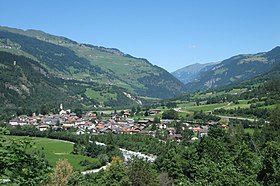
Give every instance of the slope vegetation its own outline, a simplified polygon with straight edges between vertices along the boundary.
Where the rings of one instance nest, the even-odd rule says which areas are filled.
[[[278,65],[280,64],[280,47],[277,47],[270,51],[262,53],[254,54],[238,55],[223,61],[219,64],[214,66],[210,69],[206,71],[201,74],[199,79],[187,84],[188,91],[206,90],[215,88],[234,83],[240,82],[244,80],[249,80],[253,78],[267,73],[272,70]]]
[[[109,85],[119,87],[136,96],[142,96],[162,98],[172,97],[183,92],[184,88],[183,84],[166,71],[163,69],[153,65],[146,60],[145,59],[137,58],[125,54],[116,49],[107,48],[94,46],[86,44],[81,44],[63,37],[54,36],[40,31],[32,30],[25,31],[17,29],[13,29],[5,27],[0,27],[0,49],[12,53],[26,56],[35,60],[47,69],[54,76],[65,79],[72,79],[87,82],[94,82],[103,85]]]

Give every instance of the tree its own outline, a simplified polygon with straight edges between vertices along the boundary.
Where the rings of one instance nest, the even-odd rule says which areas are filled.
[[[191,140],[192,136],[193,137],[194,132],[192,130],[186,129],[184,131],[183,130],[181,134],[182,136],[182,142],[184,145],[188,144],[188,141]]]
[[[265,154],[264,155],[263,162],[263,166],[261,171],[259,172],[258,179],[263,185],[276,185],[280,183],[280,147],[279,142],[273,141],[274,142],[269,142],[268,141],[267,146],[264,150]]]
[[[105,165],[109,162],[109,158],[107,154],[99,154],[97,157],[98,160],[100,161],[101,165]]]
[[[79,154],[79,145],[76,143],[74,143],[73,148],[72,154]]]
[[[171,110],[164,111],[162,115],[162,118],[165,119],[178,119],[179,117],[178,111],[177,113],[174,109],[169,109]]]
[[[126,168],[123,161],[118,157],[113,157],[111,164],[104,172],[102,176],[97,180],[98,184],[102,185],[113,186],[129,186],[132,184],[130,183]]]
[[[173,181],[172,178],[170,178],[167,172],[162,172],[162,174],[161,172],[159,176],[160,184],[162,186],[172,186]]]
[[[29,149],[33,146],[30,140],[28,139],[13,140],[10,138],[3,135],[5,133],[7,133],[7,130],[2,130],[1,128],[0,137],[0,179],[9,179],[11,184],[18,185],[43,185],[46,181],[48,179],[48,175],[51,170],[47,162],[43,159],[43,155],[37,151],[32,152],[31,153]]]
[[[159,185],[159,178],[157,173],[155,169],[153,169],[150,163],[142,159],[140,159],[134,158],[131,163],[128,167],[128,174],[131,182],[133,186],[143,186],[141,185],[150,186],[154,186]]]
[[[49,109],[47,106],[47,105],[44,104],[43,106],[42,104],[40,110],[41,114],[45,115],[49,113],[50,110]]]
[[[174,179],[179,179],[183,177],[184,177],[183,172],[181,157],[180,155],[175,148],[170,148],[167,153],[164,154],[163,157],[160,158],[156,160],[157,165],[160,171],[163,172],[167,172],[169,176],[173,178]]]
[[[154,124],[160,123],[160,118],[158,117],[154,117],[154,119],[153,123],[156,123]]]
[[[181,134],[182,132],[182,124],[183,126],[182,122],[177,122],[176,120],[175,125],[175,129],[177,134]]]
[[[70,186],[85,186],[89,185],[88,182],[88,181],[92,181],[91,180],[87,180],[87,178],[79,172],[75,171],[77,172],[74,172],[70,178],[70,180],[69,180],[67,185]]]
[[[153,131],[155,131],[157,128],[155,123],[153,123],[151,129]]]
[[[138,115],[142,110],[140,106],[137,106],[137,111],[136,111]]]
[[[280,109],[278,106],[276,109],[272,110],[272,111],[269,118],[270,122],[271,123],[265,123],[264,127],[262,129],[260,138],[261,142],[261,144],[265,145],[266,142],[271,141],[275,141],[280,140],[279,134],[280,132]]]
[[[133,117],[136,112],[136,108],[134,107],[132,107],[131,111],[130,115],[131,113],[131,117]]]
[[[66,186],[70,180],[74,172],[74,170],[72,166],[70,164],[67,159],[63,159],[65,160],[59,160],[56,165],[55,171],[51,179],[51,183],[47,186]]]

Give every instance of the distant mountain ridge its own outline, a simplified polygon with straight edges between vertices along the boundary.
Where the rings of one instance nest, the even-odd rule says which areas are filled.
[[[267,73],[280,64],[280,47],[276,47],[270,51],[253,54],[243,54],[234,56],[228,59],[224,60],[217,64],[206,66],[209,67],[202,71],[203,67],[196,65],[190,65],[185,68],[192,72],[183,73],[184,68],[180,71],[181,75],[181,80],[178,76],[178,70],[173,73],[177,72],[177,78],[182,81],[182,77],[189,77],[189,74],[195,74],[195,79],[193,75],[190,79],[193,81],[189,81],[186,85],[187,92],[193,92],[199,90],[205,90],[212,89],[220,87],[234,83],[252,79],[263,74]],[[198,74],[196,70],[190,67],[196,67],[200,70]]]
[[[185,84],[192,82],[198,79],[199,79],[200,75],[204,72],[209,70],[214,66],[221,62],[212,62],[210,63],[202,64],[198,63],[192,64],[177,70],[171,73],[173,75],[178,79]]]
[[[113,48],[108,48],[79,43],[64,37],[52,35],[41,31],[33,30],[23,30],[5,27],[0,27],[0,51],[7,52],[11,54],[28,58],[36,62],[40,65],[52,76],[63,81],[75,81],[80,90],[78,96],[97,102],[102,105],[111,105],[113,106],[129,104],[132,102],[125,95],[129,94],[134,97],[169,98],[184,92],[185,88],[184,85],[165,70],[152,64],[145,59],[141,58],[137,58],[124,53],[117,49]],[[69,93],[67,88],[64,90]]]

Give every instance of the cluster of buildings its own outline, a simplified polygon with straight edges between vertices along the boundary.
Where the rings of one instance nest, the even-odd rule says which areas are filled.
[[[133,118],[129,118],[129,112],[125,112],[121,117],[114,113],[111,118],[103,119],[98,119],[96,112],[87,112],[79,117],[74,113],[69,110],[63,110],[63,105],[60,106],[61,110],[58,114],[37,115],[33,114],[32,116],[23,115],[15,118],[9,121],[9,125],[16,126],[30,125],[34,126],[41,131],[47,130],[51,128],[54,130],[64,130],[75,129],[77,134],[94,133],[105,133],[110,132],[118,134],[125,133],[133,134],[134,133],[150,133],[144,130],[147,126],[153,122],[153,118],[142,119],[135,122]]]
[[[35,126],[38,130],[43,131],[50,129],[55,130],[69,130],[74,129],[77,135],[88,134],[112,133],[117,134],[131,134],[140,133],[144,134],[155,135],[157,131],[152,131],[150,126],[154,123],[154,118],[148,118],[140,119],[136,121],[132,118],[129,118],[130,114],[128,111],[124,111],[122,117],[116,114],[112,114],[111,118],[106,118],[100,119],[95,112],[89,111],[79,117],[74,113],[69,110],[64,111],[61,104],[61,110],[58,114],[38,115],[38,116],[34,114],[30,116],[23,115],[15,118],[9,121],[9,125],[15,126],[19,125],[21,126],[26,125],[30,125]],[[181,134],[177,134],[175,129],[172,124],[175,120],[161,119],[160,123],[155,124],[158,131],[166,131],[168,137],[177,141],[181,140],[182,136]],[[209,125],[191,125],[188,123],[184,123],[182,130],[188,129],[193,131],[195,135],[192,139],[193,141],[207,135],[209,127]],[[149,112],[151,116],[153,116],[161,111],[158,109],[154,109]]]

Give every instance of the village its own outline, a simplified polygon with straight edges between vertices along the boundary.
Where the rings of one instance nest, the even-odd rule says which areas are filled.
[[[52,113],[44,115],[40,114],[39,115],[33,114],[32,116],[22,115],[14,118],[9,121],[10,126],[19,126],[30,125],[36,127],[39,131],[54,130],[71,130],[78,135],[89,134],[97,135],[106,133],[121,134],[143,134],[150,135],[155,137],[157,132],[158,133],[166,134],[168,138],[176,140],[178,142],[180,142],[182,135],[176,131],[176,129],[174,126],[174,122],[180,122],[180,120],[164,119],[160,119],[156,123],[153,117],[154,116],[162,111],[159,109],[150,109],[148,112],[149,116],[137,120],[131,117],[130,116],[130,111],[124,109],[120,114],[114,113],[116,114],[111,113],[109,117],[98,117],[97,113],[93,111],[89,111],[79,116],[75,113],[70,110],[71,109],[65,110],[63,109],[63,105],[60,105],[60,112],[56,114],[52,114]],[[193,136],[190,141],[191,142],[197,140],[202,137],[207,135],[209,127],[214,123],[195,123],[183,123],[182,130],[190,130],[193,132]],[[156,129],[152,129],[151,125],[155,125]],[[225,125],[221,125],[222,127],[226,127]]]

